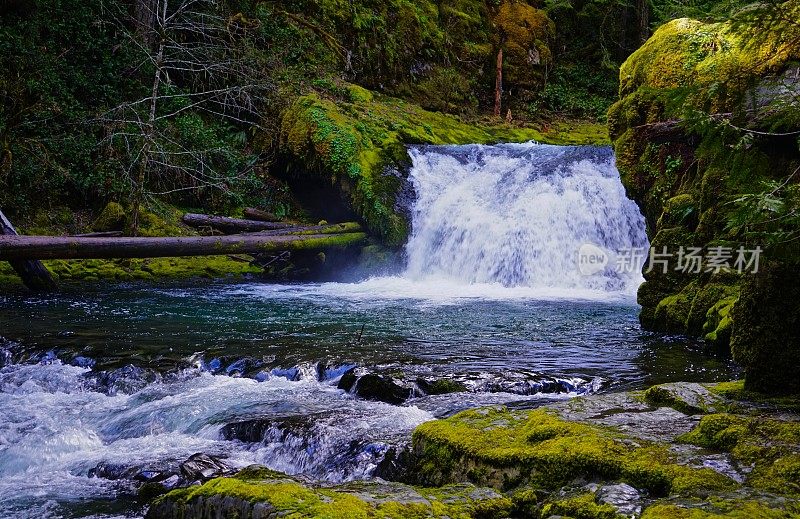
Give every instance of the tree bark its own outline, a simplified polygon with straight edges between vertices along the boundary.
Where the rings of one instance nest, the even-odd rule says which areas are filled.
[[[138,234],[140,210],[144,195],[144,190],[147,172],[149,165],[149,157],[154,138],[158,96],[161,80],[164,59],[165,39],[163,32],[163,25],[166,21],[167,15],[167,0],[154,0],[163,2],[163,12],[159,13],[157,8],[153,15],[157,17],[156,21],[160,27],[158,33],[158,50],[155,57],[155,69],[152,87],[148,118],[144,128],[143,140],[131,204],[131,219],[130,230],[133,237]]]
[[[40,259],[142,258],[239,254],[256,254],[265,252],[339,249],[366,241],[366,233],[352,232],[351,233],[273,236],[254,234],[233,236],[169,237],[86,238],[72,237],[22,236],[0,236],[0,260],[13,261]]]
[[[278,222],[282,219],[276,215],[272,213],[254,208],[249,207],[244,209],[244,215],[247,219],[268,222]]]
[[[494,115],[499,118],[501,113],[502,89],[502,83],[503,51],[501,46],[498,51],[496,62],[496,75],[495,92]]]
[[[36,291],[53,291],[58,288],[50,273],[44,265],[39,261],[35,259],[24,259],[22,260],[14,260],[8,261],[20,277],[24,285],[30,289]],[[14,237],[18,236],[16,231],[10,222],[0,210],[0,243],[5,239],[4,236]],[[5,249],[0,245],[0,255]]]
[[[135,32],[148,46],[152,45],[154,39],[154,34],[158,9],[158,4],[159,0],[135,0],[134,11]]]
[[[650,21],[649,2],[648,0],[636,0],[636,12],[639,46],[648,40],[650,34],[649,25]]]
[[[279,229],[283,229],[293,227],[293,225],[288,223],[274,222],[268,222],[256,220],[250,220],[200,214],[187,213],[183,216],[182,221],[189,226],[197,228],[206,227],[218,230],[226,234],[233,234],[245,232],[254,232]]]

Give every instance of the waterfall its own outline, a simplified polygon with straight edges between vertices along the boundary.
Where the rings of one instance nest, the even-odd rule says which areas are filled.
[[[406,248],[407,260],[406,279],[415,281],[448,282],[469,285],[488,284],[511,288],[583,290],[633,293],[641,282],[640,270],[620,268],[614,260],[616,251],[647,248],[644,219],[635,203],[626,197],[610,148],[587,146],[554,146],[528,143],[522,144],[447,146],[423,146],[411,148],[412,168],[409,175],[416,197],[411,209],[412,233]],[[582,273],[578,266],[578,250],[587,247],[607,253],[607,264],[596,272]]]

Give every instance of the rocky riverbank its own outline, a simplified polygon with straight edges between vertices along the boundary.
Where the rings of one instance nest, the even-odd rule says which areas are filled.
[[[484,518],[517,517],[642,518],[795,517],[800,511],[800,408],[796,398],[775,399],[744,391],[741,381],[711,385],[684,383],[657,385],[646,391],[589,395],[529,410],[500,407],[469,410],[444,419],[424,423],[415,430],[409,450],[400,457],[405,467],[399,482],[369,481],[332,486],[322,485],[252,466],[233,477],[214,479],[202,485],[176,490],[154,500],[147,518],[265,517],[443,517]]]

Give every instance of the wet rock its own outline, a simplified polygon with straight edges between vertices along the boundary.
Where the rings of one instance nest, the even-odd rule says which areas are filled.
[[[395,446],[388,449],[384,455],[382,460],[378,463],[373,473],[373,477],[396,482],[409,482],[413,480],[413,476],[410,472],[413,466],[413,457],[409,446]]]
[[[357,368],[354,367],[346,372],[342,375],[338,384],[337,388],[345,391],[350,392],[355,384],[359,377],[357,373]]]
[[[427,395],[437,395],[467,391],[467,386],[462,382],[450,379],[440,379],[432,381],[421,378],[416,378],[416,384],[420,390]]]
[[[134,476],[139,469],[125,465],[107,462],[104,461],[88,471],[88,477],[93,478],[99,478],[111,480],[130,479]]]
[[[391,377],[372,374],[356,375],[356,370],[353,369],[343,374],[337,387],[367,400],[379,401],[395,405],[399,405],[412,396],[412,390],[395,383]]]
[[[111,396],[118,394],[132,394],[143,389],[147,386],[163,379],[162,375],[156,371],[151,369],[147,369],[133,365],[128,365],[117,369],[98,372],[94,371],[86,373],[87,384],[91,390],[107,394]]]
[[[219,477],[233,472],[233,469],[219,458],[202,453],[198,453],[191,456],[188,460],[181,464],[179,468],[182,476],[189,481],[199,481],[203,482],[213,478]]]
[[[615,508],[618,513],[627,517],[637,516],[641,513],[642,507],[642,497],[637,489],[627,484],[621,483],[620,484],[606,485],[599,488],[595,493],[597,502],[605,504],[609,504]]]
[[[530,395],[542,393],[558,394],[564,393],[588,394],[600,389],[601,379],[589,380],[577,377],[569,378],[564,378],[545,376],[537,373],[522,371],[509,371],[501,373],[472,373],[464,381],[471,391],[497,393],[502,392],[523,395]]]
[[[687,415],[668,407],[654,409],[650,404],[630,393],[607,393],[575,398],[567,401],[549,404],[550,407],[556,410],[566,419],[580,422],[613,427],[647,441],[673,441],[680,435],[691,431],[697,424],[697,417]]]

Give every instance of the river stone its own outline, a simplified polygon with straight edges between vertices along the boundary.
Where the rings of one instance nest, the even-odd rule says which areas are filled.
[[[203,453],[196,453],[186,461],[180,465],[180,471],[184,478],[189,481],[199,481],[203,482],[213,478],[222,476],[233,472],[233,469],[220,459]]]
[[[600,487],[595,494],[598,502],[610,504],[616,509],[618,513],[627,517],[637,516],[641,513],[642,505],[642,497],[637,489],[627,484],[621,483],[622,484],[607,485]]]
[[[430,381],[420,377],[416,379],[416,384],[420,391],[427,395],[439,395],[467,391],[466,385],[462,382],[445,378]]]
[[[379,401],[395,405],[399,405],[412,396],[412,390],[395,383],[391,377],[367,373],[358,377],[354,368],[345,373],[341,378],[337,387],[367,400]]]

